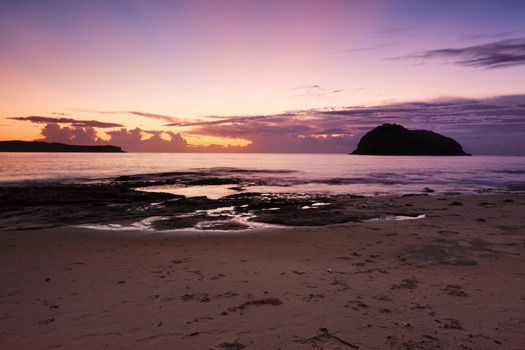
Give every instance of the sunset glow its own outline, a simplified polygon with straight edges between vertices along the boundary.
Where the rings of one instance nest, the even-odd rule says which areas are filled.
[[[332,117],[320,118],[320,112],[361,107],[392,106],[399,103],[430,102],[440,99],[468,98],[479,101],[496,96],[523,94],[525,77],[524,60],[493,63],[490,59],[469,61],[473,54],[490,50],[505,50],[509,39],[517,58],[525,50],[524,1],[465,1],[453,2],[400,0],[386,1],[236,1],[59,1],[8,1],[0,3],[0,95],[0,140],[44,140],[75,143],[114,142],[109,134],[123,128],[129,131],[139,128],[144,138],[160,133],[161,140],[170,141],[169,133],[176,134],[193,150],[216,144],[224,151],[282,152],[345,152],[353,147],[361,134],[355,120],[349,119],[335,123]],[[91,120],[120,124],[117,128],[94,128],[96,137],[89,139],[72,136],[79,127],[69,123],[55,123],[70,130],[54,129],[54,134],[42,135],[42,129],[46,124],[14,119],[28,116],[63,117],[84,121]],[[413,115],[396,115],[397,119],[415,127],[430,127]],[[373,116],[365,111],[362,116],[372,125],[382,124],[381,117],[392,117],[388,111]],[[165,144],[158,151],[185,151],[181,145]],[[450,128],[450,123],[436,120],[431,128]],[[465,130],[452,129],[452,136],[460,136]],[[300,141],[313,139],[327,142],[313,144]],[[340,140],[338,146],[328,145],[334,139]]]

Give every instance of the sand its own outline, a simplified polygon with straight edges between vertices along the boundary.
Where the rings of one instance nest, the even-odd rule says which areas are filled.
[[[0,349],[319,349],[525,349],[525,196],[507,194],[446,197],[416,196],[397,199],[390,204],[426,214],[426,218],[400,221],[384,220],[345,223],[333,226],[259,229],[239,232],[171,233],[97,231],[69,226],[30,230],[0,231]],[[315,208],[307,214],[315,215]]]

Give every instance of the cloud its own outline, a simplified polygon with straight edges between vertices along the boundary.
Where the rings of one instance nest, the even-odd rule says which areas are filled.
[[[217,137],[240,138],[251,140],[252,144],[246,147],[244,151],[257,152],[287,152],[340,153],[349,152],[354,149],[360,138],[370,129],[384,123],[399,123],[413,129],[425,129],[443,133],[460,141],[467,150],[475,154],[525,154],[525,95],[513,95],[481,99],[443,98],[430,101],[414,101],[380,106],[362,107],[364,106],[299,111],[273,115],[243,116],[222,119],[209,122],[193,123],[192,133]]]
[[[334,87],[330,88],[323,87],[317,84],[313,84],[309,85],[300,85],[291,89],[301,92],[298,96],[307,97],[323,97],[331,95],[338,94],[345,91],[345,89],[335,88]]]
[[[98,139],[97,134],[94,128],[90,127],[62,127],[55,123],[50,123],[45,125],[41,131],[44,141],[70,144],[77,145],[88,145],[97,144]]]
[[[125,150],[131,152],[182,152],[186,151],[187,143],[185,139],[178,133],[168,131],[166,132],[152,132],[144,131],[139,128],[129,130],[122,128],[123,129],[107,132],[110,137],[107,143],[120,146]],[[162,134],[166,134],[170,139],[161,138]],[[144,134],[150,134],[150,137],[144,137]]]
[[[463,40],[489,40],[500,39],[515,35],[520,33],[524,31],[520,30],[507,30],[509,31],[504,31],[493,33],[492,33],[470,34],[462,37]]]
[[[116,114],[125,113],[139,116],[148,118],[153,119],[161,120],[169,122],[176,122],[182,120],[181,118],[170,116],[165,115],[146,112],[136,111],[116,111],[112,112],[97,112],[100,113],[105,113]]]
[[[73,110],[84,112],[96,113],[101,114],[130,114],[147,118],[161,120],[166,121],[171,123],[180,122],[185,119],[181,118],[165,115],[147,112],[137,111],[126,110],[116,111],[102,111],[87,109],[75,109]]]
[[[354,142],[352,129],[343,121],[336,121],[314,111],[299,111],[275,115],[238,117],[210,122],[195,124],[192,133],[209,136],[231,138],[241,138],[249,140],[253,143],[245,147],[245,151],[250,152],[300,152],[323,153],[343,153],[348,152]]]
[[[361,47],[352,48],[344,50],[338,51],[335,53],[346,53],[365,52],[370,51],[377,50],[389,47],[395,46],[398,44],[392,43],[386,43],[382,44],[379,44],[371,46]]]
[[[461,66],[491,69],[516,66],[525,64],[525,37],[502,40],[480,45],[471,46],[460,48],[450,48],[431,50],[416,54],[395,58],[398,59],[408,59],[412,60],[416,59],[424,62],[431,59],[449,59],[451,63]]]
[[[79,120],[71,118],[58,118],[38,116],[29,116],[27,117],[13,117],[8,119],[24,121],[29,121],[33,123],[42,124],[46,124],[50,123],[55,124],[69,124],[73,126],[83,128],[83,127],[102,128],[110,128],[121,127],[124,125],[113,123],[102,122],[94,120]]]
[[[161,120],[170,122],[174,122],[178,120],[180,120],[180,118],[169,116],[158,114],[145,112],[135,111],[127,111],[127,113],[144,117],[148,118]]]
[[[168,131],[167,132],[145,131],[138,128],[129,130],[124,128],[118,130],[108,131],[109,139],[105,140],[99,137],[94,127],[86,127],[66,126],[62,127],[55,123],[49,123],[42,128],[41,133],[43,137],[42,141],[55,142],[78,145],[104,145],[108,144],[120,146],[126,151],[135,152],[182,152],[186,150],[187,142],[180,134]],[[162,138],[163,135],[168,138]]]
[[[220,145],[196,146],[189,145],[182,135],[171,131],[143,130],[139,128],[131,129],[123,128],[106,132],[110,139],[105,140],[99,137],[95,128],[89,127],[61,126],[55,123],[48,123],[41,130],[42,138],[38,141],[54,142],[77,145],[115,145],[120,147],[127,152],[223,152],[241,152],[246,150],[241,147],[227,147]]]
[[[421,129],[432,130],[451,137],[459,141],[467,152],[475,154],[492,154],[525,155],[525,94],[500,96],[480,99],[451,98],[445,97],[428,101],[414,101],[376,106],[355,106],[292,111],[281,114],[225,116],[209,116],[202,121],[174,123],[173,126],[185,126],[185,134],[179,134],[169,130],[115,129],[104,132],[109,136],[104,139],[98,135],[95,128],[90,126],[60,125],[56,123],[46,123],[42,130],[43,139],[48,141],[78,144],[112,144],[134,152],[294,152],[317,153],[348,153],[354,149],[362,136],[371,129],[384,123],[399,123],[411,129]],[[228,147],[217,145],[203,147],[188,144],[184,135],[195,137],[241,138],[252,141],[248,146]]]
[[[207,125],[222,124],[236,124],[234,125],[244,124],[248,122],[252,122],[259,119],[276,120],[274,119],[278,118],[295,115],[292,113],[284,113],[286,114],[266,115],[242,116],[232,116],[228,117],[224,116],[209,116],[204,118],[212,118],[217,120],[207,121],[181,122],[168,124],[164,126],[176,126],[187,127]]]

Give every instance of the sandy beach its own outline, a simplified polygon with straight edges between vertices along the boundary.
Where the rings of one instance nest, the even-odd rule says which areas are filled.
[[[406,207],[425,214],[425,218],[399,221],[387,220],[366,221],[316,227],[269,228],[234,232],[175,232],[105,231],[66,226],[41,229],[0,231],[0,337],[3,349],[319,349],[525,349],[525,196],[514,194],[485,195],[449,196],[372,197],[367,202],[386,202],[395,207]]]

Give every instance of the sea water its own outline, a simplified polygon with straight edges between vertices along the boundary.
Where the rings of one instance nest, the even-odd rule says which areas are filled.
[[[242,177],[255,180],[255,184],[248,189],[253,192],[310,192],[372,194],[389,194],[422,191],[426,186],[440,192],[466,192],[504,189],[506,185],[525,184],[525,157],[485,156],[459,157],[391,156],[364,156],[340,154],[260,154],[204,153],[0,153],[0,186],[55,183],[68,183],[108,181],[121,175],[150,174],[172,172],[195,171],[225,177]],[[175,186],[164,190],[187,195],[205,195],[208,191],[216,197],[235,192],[227,185],[196,186],[189,189]]]

